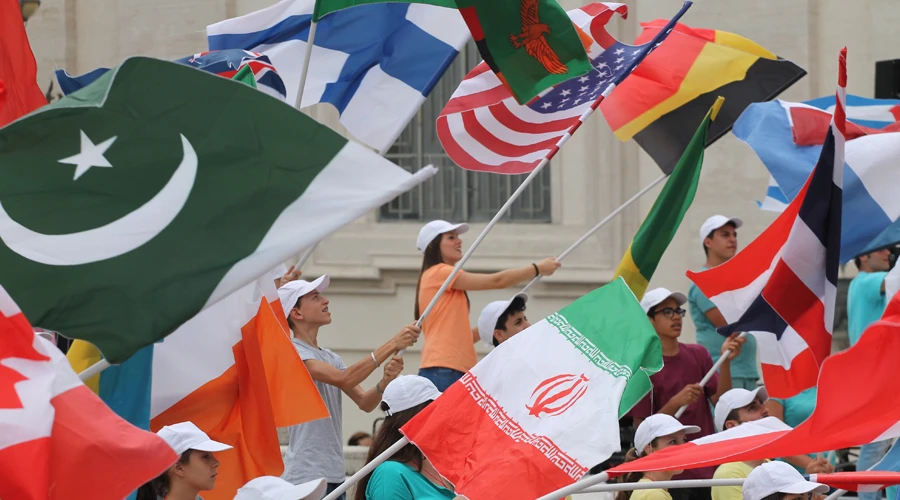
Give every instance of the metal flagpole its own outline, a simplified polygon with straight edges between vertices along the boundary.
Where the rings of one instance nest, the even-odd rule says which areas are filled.
[[[589,487],[605,482],[610,479],[608,472],[603,472],[599,474],[586,477],[568,486],[559,489],[541,497],[537,500],[558,500],[572,494],[580,492]]]
[[[730,348],[723,354],[720,357],[710,370],[706,374],[702,379],[699,384],[701,387],[705,386],[723,363],[731,352]],[[674,416],[676,419],[680,417],[688,407],[688,405],[684,405],[677,410]],[[741,332],[738,338],[746,336],[746,332]]]
[[[101,360],[97,362],[78,374],[79,377],[83,382],[100,373],[107,368],[111,366],[109,362],[105,359],[101,359]]]
[[[558,256],[556,260],[561,261],[579,246],[626,208],[654,187],[667,178],[667,174],[663,174],[646,186],[617,208],[597,224],[589,230]],[[542,276],[539,275],[532,279],[519,293],[526,293]]]
[[[305,53],[305,58],[302,69],[298,89],[297,96],[295,102],[295,108],[300,109],[301,107],[304,91],[311,59],[317,27],[317,21],[311,21]]]
[[[396,443],[387,449],[358,471],[345,481],[336,489],[323,498],[322,500],[335,500],[363,477],[372,472],[375,468],[393,455],[406,445],[410,443],[407,437],[404,436]]]
[[[579,493],[588,493],[641,490],[648,489],[668,489],[718,487],[735,486],[742,486],[746,478],[732,478],[730,479],[692,480],[682,480],[656,481],[641,483],[620,483],[602,484],[590,487],[580,491]]]
[[[299,260],[295,265],[295,269],[299,270],[306,261],[308,261],[318,244],[317,242],[305,250],[305,251],[302,255]]]

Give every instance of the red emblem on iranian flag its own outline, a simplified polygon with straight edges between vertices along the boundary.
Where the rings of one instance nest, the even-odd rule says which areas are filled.
[[[563,414],[581,398],[587,390],[588,379],[585,375],[563,374],[544,380],[532,392],[530,404],[526,406],[530,415],[540,418],[542,413],[548,416],[555,416]]]

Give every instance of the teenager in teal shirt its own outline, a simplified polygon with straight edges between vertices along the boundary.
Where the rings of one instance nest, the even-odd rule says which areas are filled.
[[[700,230],[700,237],[706,257],[705,269],[720,265],[732,258],[737,251],[737,229],[743,225],[740,218],[715,215],[705,221]],[[714,362],[718,360],[725,337],[717,333],[715,329],[727,324],[719,309],[692,283],[688,295],[689,311],[695,326],[697,343],[706,348]],[[757,365],[757,346],[755,338],[748,334],[740,355],[731,361],[731,369],[732,387],[752,390],[757,387],[759,376]]]
[[[890,268],[890,252],[887,248],[858,256],[854,260],[859,272],[849,285],[847,309],[848,317],[848,332],[851,346],[857,342],[870,324],[880,319],[886,307],[885,286],[885,278]],[[861,446],[856,470],[866,470],[876,464],[886,453],[890,445],[890,441],[882,441]],[[858,495],[860,500],[877,500],[880,496],[880,492],[865,493],[861,491]]]
[[[414,445],[408,444],[379,466],[368,476],[363,477],[357,485],[355,500],[451,500],[456,498],[453,485],[442,477],[431,464]],[[381,405],[386,417],[375,437],[367,458],[368,463],[402,438],[399,429],[441,394],[431,381],[417,375],[406,375],[393,380],[384,390]]]

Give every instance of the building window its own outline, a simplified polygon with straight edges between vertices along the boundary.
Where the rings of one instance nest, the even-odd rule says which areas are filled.
[[[435,123],[443,107],[464,77],[480,60],[476,46],[471,42],[445,73],[412,121],[385,156],[398,165],[412,172],[432,163],[440,170],[435,177],[381,207],[380,221],[423,221],[441,219],[454,221],[481,222],[490,220],[527,175],[505,175],[467,171],[458,167],[448,158],[437,137]],[[549,223],[551,219],[550,196],[550,171],[546,166],[509,210],[503,220],[509,222]]]

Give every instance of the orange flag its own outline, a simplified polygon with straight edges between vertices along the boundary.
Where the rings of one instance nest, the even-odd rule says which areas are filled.
[[[0,0],[0,127],[5,125],[30,112],[48,103],[36,80],[37,71],[35,59],[28,42],[19,4],[16,0]]]

